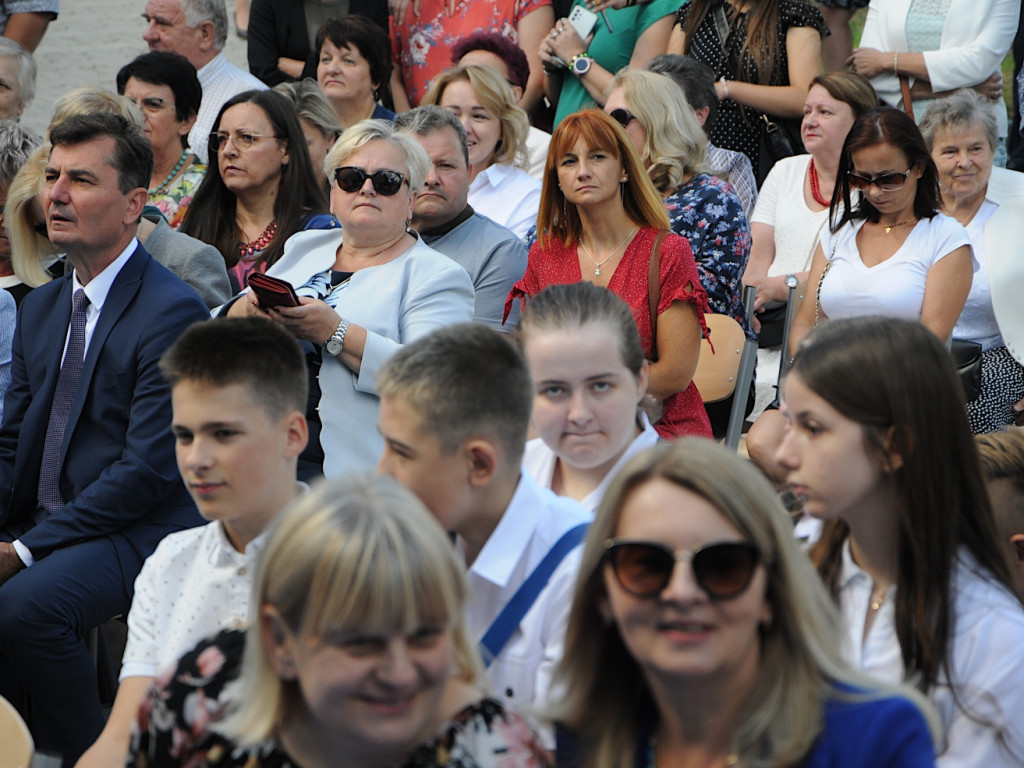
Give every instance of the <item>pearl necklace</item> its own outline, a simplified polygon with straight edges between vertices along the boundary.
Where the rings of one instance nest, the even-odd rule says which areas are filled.
[[[153,189],[148,190],[149,197],[157,196],[165,190],[169,184],[183,167],[188,156],[188,150],[184,150],[176,165],[160,185]]]
[[[601,272],[601,267],[621,248],[629,242],[638,230],[638,227],[634,227],[627,235],[625,239],[610,252],[604,259],[599,262],[593,258],[592,254],[580,238],[579,242],[579,246],[583,249],[584,253],[591,262],[595,264],[594,276],[600,276]]]
[[[241,257],[250,257],[267,246],[273,239],[277,230],[277,221],[273,219],[260,236],[251,242],[239,244]]]
[[[808,173],[809,181],[812,197],[818,204],[826,207],[830,207],[830,201],[823,197],[820,190],[819,177],[815,165],[813,156],[809,164],[809,169]]]

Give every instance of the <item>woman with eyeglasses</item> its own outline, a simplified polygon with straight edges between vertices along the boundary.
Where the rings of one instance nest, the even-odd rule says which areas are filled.
[[[323,191],[317,183],[301,127],[292,104],[283,95],[270,91],[246,91],[228,100],[221,109],[214,123],[208,146],[213,159],[182,222],[182,231],[216,247],[225,259],[234,291],[243,290],[252,272],[264,272],[282,256],[286,240],[298,231],[332,227]]]
[[[475,211],[506,227],[522,238],[536,222],[541,192],[541,184],[526,172],[528,159],[526,148],[529,120],[525,112],[517,106],[512,88],[492,67],[468,65],[449,69],[435,77],[421,105],[436,105],[451,111],[462,122],[467,134],[471,180],[468,201]]]
[[[841,611],[843,657],[865,673],[889,683],[905,681],[927,694],[939,712],[944,738],[937,746],[939,768],[1007,767],[1024,765],[1024,605],[1015,590],[1006,544],[999,535],[964,408],[963,393],[952,360],[940,340],[918,322],[875,317],[838,320],[819,326],[803,343],[784,382],[782,404],[788,427],[775,457],[786,471],[788,484],[810,515],[824,522],[824,530],[810,554]]]
[[[660,405],[652,419],[659,434],[668,440],[685,434],[711,437],[712,431],[701,397],[693,381],[709,304],[688,241],[669,231],[669,220],[663,203],[623,127],[603,112],[594,108],[565,117],[553,134],[545,167],[543,192],[537,226],[538,239],[531,248],[524,277],[513,287],[506,302],[506,316],[513,301],[535,295],[549,285],[585,281],[610,289],[630,306],[649,365],[647,391]]]
[[[746,461],[708,441],[684,439],[671,446],[658,446],[633,459],[613,481],[587,534],[567,631],[565,652],[554,682],[566,694],[552,714],[559,724],[556,762],[559,768],[657,768],[667,766],[787,766],[806,768],[922,768],[935,765],[927,717],[933,717],[926,701],[910,689],[887,689],[858,675],[839,658],[836,611],[807,557],[797,548],[788,519],[764,478]]]
[[[153,51],[137,57],[118,71],[116,82],[118,93],[135,102],[141,111],[145,121],[143,132],[151,142],[154,156],[154,168],[149,189],[149,204],[156,206],[173,229],[179,229],[194,194],[206,171],[206,165],[197,161],[196,155],[188,150],[188,135],[196,119],[202,97],[202,89],[193,66],[182,56],[164,51]]]
[[[288,241],[283,258],[266,272],[295,286],[300,305],[264,308],[253,291],[229,307],[227,315],[260,314],[282,324],[299,339],[313,344],[321,361],[318,377],[311,381],[318,406],[310,415],[320,421],[323,473],[329,477],[376,466],[384,445],[377,428],[379,401],[375,385],[376,374],[384,360],[404,344],[448,324],[472,321],[476,296],[469,275],[458,264],[424,244],[408,227],[416,200],[430,167],[430,159],[417,140],[394,129],[391,121],[365,120],[347,129],[325,158],[324,167],[331,182],[331,210],[342,229],[300,232]]]
[[[838,195],[834,195],[830,207],[830,227],[823,230],[812,260],[806,297],[795,317],[790,338],[790,355],[814,326],[829,318],[877,315],[918,320],[944,343],[950,336],[964,306],[971,285],[974,263],[967,231],[957,220],[938,212],[942,203],[937,168],[914,121],[900,110],[880,106],[858,117],[846,137],[837,172]],[[862,192],[855,202],[852,189]]]

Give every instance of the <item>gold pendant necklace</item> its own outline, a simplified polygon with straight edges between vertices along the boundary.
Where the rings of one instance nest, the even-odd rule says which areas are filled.
[[[891,225],[882,225],[885,229],[885,233],[888,234],[894,229],[905,225],[917,221],[916,217],[910,219],[904,220]]]

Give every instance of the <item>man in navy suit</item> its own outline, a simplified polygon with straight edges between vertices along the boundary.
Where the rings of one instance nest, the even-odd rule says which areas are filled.
[[[152,259],[133,236],[144,206],[153,164],[151,148],[138,129],[117,115],[74,117],[51,131],[53,148],[45,171],[44,207],[50,240],[66,254],[74,273],[30,292],[21,305],[13,343],[12,380],[5,397],[4,420],[0,428],[0,693],[18,703],[24,688],[32,704],[31,721],[38,749],[60,753],[69,766],[101,731],[102,719],[94,666],[82,638],[89,629],[128,610],[135,576],[163,535],[201,523],[176,471],[169,393],[157,366],[161,355],[191,323],[209,317],[196,292]]]

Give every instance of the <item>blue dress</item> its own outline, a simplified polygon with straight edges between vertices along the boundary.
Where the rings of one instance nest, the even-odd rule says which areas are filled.
[[[824,704],[824,727],[810,751],[799,768],[934,768],[935,763],[933,742],[924,717],[914,703],[902,697],[893,696],[859,701],[833,697]],[[580,742],[564,729],[556,727],[556,765],[560,768],[579,768],[584,765],[585,757]],[[636,751],[635,768],[651,768],[650,735],[654,725],[652,712],[643,719]]]

